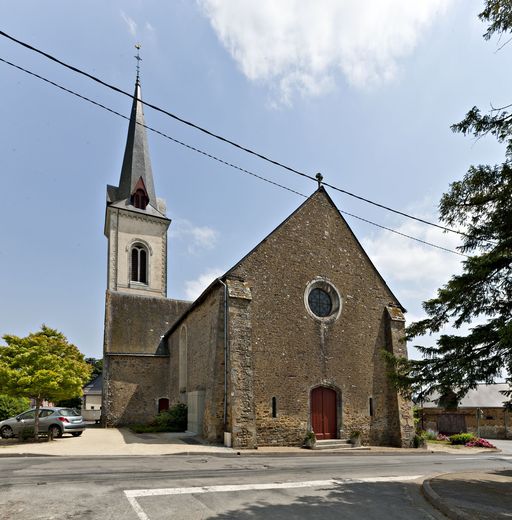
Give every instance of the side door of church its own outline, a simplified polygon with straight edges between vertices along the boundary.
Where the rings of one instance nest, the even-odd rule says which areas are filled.
[[[329,439],[337,439],[337,399],[336,392],[332,389],[324,387],[317,387],[311,391],[311,425],[316,437],[318,440]]]

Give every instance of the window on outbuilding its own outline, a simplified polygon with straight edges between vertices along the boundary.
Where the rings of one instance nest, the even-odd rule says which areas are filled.
[[[131,281],[138,282],[145,284],[149,283],[148,282],[148,275],[147,270],[148,264],[147,260],[148,256],[146,248],[141,244],[138,243],[133,245],[131,252]]]

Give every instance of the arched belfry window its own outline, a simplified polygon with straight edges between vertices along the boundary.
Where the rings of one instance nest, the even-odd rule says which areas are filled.
[[[144,245],[139,243],[135,243],[132,247],[131,252],[131,281],[147,284],[148,282],[148,252]]]

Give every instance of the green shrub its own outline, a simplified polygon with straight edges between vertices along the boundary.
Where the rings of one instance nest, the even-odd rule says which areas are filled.
[[[18,397],[11,397],[6,395],[0,394],[0,421],[4,420],[8,418],[13,417],[25,411],[30,408],[30,402],[28,398]]]
[[[130,426],[131,430],[137,433],[147,433],[170,432],[184,432],[187,428],[187,406],[180,403],[166,411],[160,412],[150,424],[135,424]]]
[[[130,426],[131,430],[136,433],[152,433],[160,431],[158,430],[157,430],[155,425],[139,424],[134,424]]]
[[[308,431],[305,436],[303,443],[303,446],[307,448],[311,448],[315,446],[316,440],[316,436],[314,432],[312,431]]]
[[[185,404],[179,403],[170,408],[169,410],[161,412],[157,415],[154,422],[156,426],[162,428],[162,431],[185,431],[187,427],[187,407]]]
[[[451,435],[449,438],[451,444],[454,445],[464,445],[469,442],[474,441],[476,438],[473,434],[469,433],[458,433],[460,434]]]
[[[424,439],[429,440],[437,440],[438,434],[438,433],[433,430],[429,429],[428,430],[421,432],[421,435]]]
[[[25,427],[27,428],[23,428],[20,432],[19,437],[21,441],[35,440],[35,435],[34,428],[32,427]]]
[[[416,434],[413,439],[413,447],[416,448],[425,448],[426,446],[426,438],[421,435]]]

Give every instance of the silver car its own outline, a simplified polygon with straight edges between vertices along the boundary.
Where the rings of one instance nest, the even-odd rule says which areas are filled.
[[[41,407],[39,413],[39,432],[49,432],[53,437],[61,437],[65,433],[69,433],[76,437],[81,435],[85,428],[85,424],[82,417],[78,412],[71,408],[55,407]],[[19,436],[22,431],[26,429],[33,429],[35,420],[35,408],[17,416],[0,422],[0,436],[3,438],[9,438]]]

